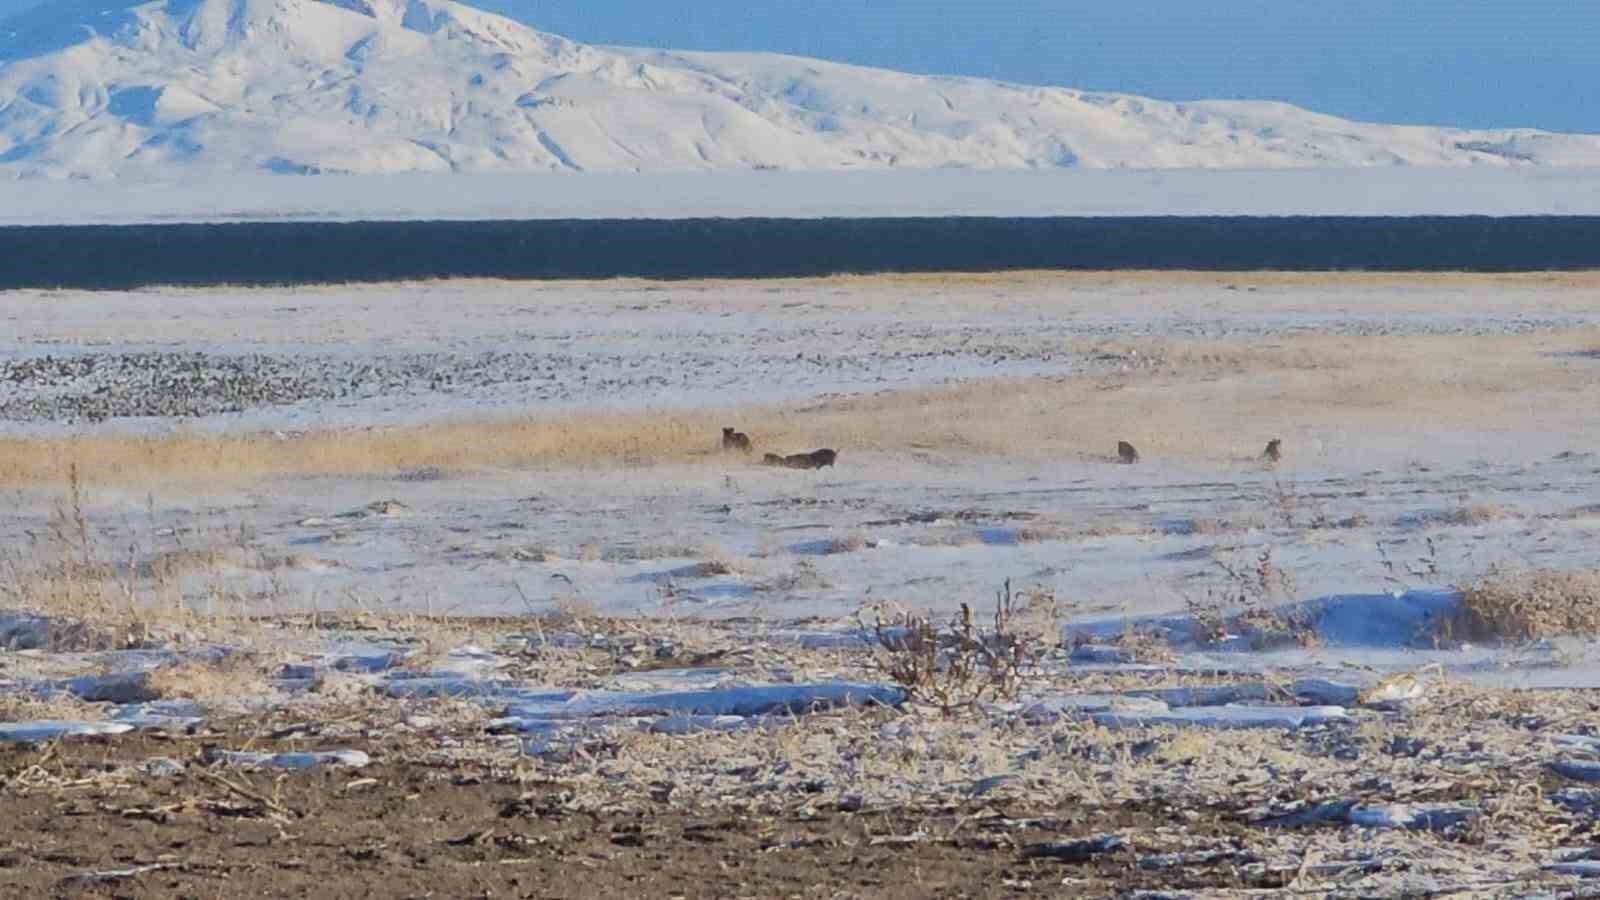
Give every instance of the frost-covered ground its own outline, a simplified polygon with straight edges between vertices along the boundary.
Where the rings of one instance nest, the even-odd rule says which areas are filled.
[[[1492,277],[1455,287],[1450,280],[1385,283],[1382,276],[1331,286],[1304,280],[1240,287],[1241,277],[1205,276],[1173,288],[1158,276],[1022,276],[674,285],[602,283],[572,285],[454,282],[396,287],[114,292],[0,292],[0,434],[70,431],[304,429],[415,423],[496,413],[718,408],[995,378],[1106,373],[1138,361],[1084,348],[1124,339],[1243,341],[1298,335],[1401,337],[1496,335],[1568,331],[1600,322],[1593,288],[1547,291],[1563,282],[1496,285]]]
[[[7,494],[4,644],[5,738],[26,742],[79,733],[143,749],[148,735],[214,732],[203,754],[130,759],[106,779],[244,779],[252,769],[331,768],[359,781],[369,765],[480,766],[473,779],[542,777],[570,792],[567,808],[633,809],[670,783],[679,803],[744,810],[899,809],[938,803],[1084,803],[1123,815],[1148,800],[1204,811],[1242,829],[1226,849],[1184,823],[1159,841],[1148,825],[1095,825],[1124,843],[1069,852],[1138,854],[1140,871],[1206,872],[1223,851],[1252,878],[1328,879],[1357,893],[1533,884],[1589,871],[1573,840],[1593,825],[1596,740],[1590,689],[1600,687],[1600,656],[1585,638],[1469,643],[1447,629],[1465,584],[1493,569],[1589,570],[1600,529],[1600,465],[1587,406],[1596,385],[1600,298],[1589,276],[1493,278],[1131,275],[848,279],[750,284],[404,285],[351,289],[3,295]],[[275,431],[369,430],[467,416],[563,414],[562,428],[582,428],[584,410],[627,410],[644,429],[661,410],[748,428],[756,455],[718,452],[715,425],[681,449],[516,463],[455,446],[456,465],[289,461],[304,445]],[[947,617],[968,603],[984,618],[1003,582],[1030,599],[1052,598],[1063,643],[1039,658],[1018,693],[953,721],[917,713],[862,625],[902,608]],[[190,447],[281,447],[283,466],[234,471],[203,457],[152,482],[138,467],[163,437],[194,430],[247,442]],[[84,472],[81,490],[22,477],[30,450],[131,464]],[[814,472],[762,467],[760,453],[810,450],[812,435],[840,450],[837,466]],[[1284,460],[1270,466],[1256,456],[1268,437],[1284,437]],[[265,794],[245,803],[260,818],[290,816]],[[1113,461],[1122,436],[1144,449],[1137,466]],[[303,397],[251,394],[262,382],[301,388]],[[54,410],[95,406],[98,422],[71,421]]]
[[[1442,421],[1351,431],[1272,413],[1237,424],[1243,434],[1219,449],[1202,437],[1163,436],[1158,455],[1130,468],[1104,462],[1118,437],[1161,433],[1160,411],[1118,424],[1116,406],[1084,427],[1119,431],[1089,438],[1090,454],[1019,433],[1020,457],[984,455],[956,440],[901,446],[860,426],[820,441],[841,450],[839,465],[814,473],[758,466],[760,453],[809,451],[810,446],[771,446],[756,428],[757,453],[715,455],[716,430],[703,437],[707,458],[649,465],[416,467],[322,475],[266,476],[255,483],[91,489],[92,516],[107,546],[138,547],[143,558],[222,548],[222,568],[276,610],[347,607],[353,599],[382,610],[499,615],[545,610],[570,597],[610,614],[842,618],[877,600],[944,609],[991,593],[1005,577],[1053,591],[1085,619],[1170,613],[1202,600],[1264,547],[1296,581],[1288,600],[1407,587],[1434,588],[1497,564],[1579,567],[1600,524],[1597,458],[1581,416],[1528,441],[1529,421],[1477,422],[1448,413]],[[1264,279],[1028,275],[993,279],[851,279],[796,283],[527,285],[467,283],[348,289],[12,294],[0,298],[11,339],[0,347],[0,427],[14,436],[186,432],[315,432],[510,414],[717,409],[743,428],[746,411],[776,403],[797,411],[860,395],[894,405],[891,391],[1009,379],[1018,385],[1100,379],[1112,390],[1152,367],[1206,395],[1211,359],[1300,339],[1440,342],[1579,333],[1600,323],[1596,292],[1586,280]],[[37,533],[60,498],[60,485],[24,488],[0,538]],[[1286,461],[1271,468],[1250,457],[1269,436],[1288,438]],[[179,572],[195,592],[216,574],[194,565]],[[1435,557],[1435,581],[1394,572]],[[1312,361],[1265,380],[1318,377]],[[1041,409],[1070,433],[1076,411]],[[1568,369],[1580,380],[1594,363],[1575,355]],[[1429,401],[1374,397],[1377,406]]]
[[[1589,694],[1489,690],[1433,669],[1386,678],[1361,670],[1234,675],[1175,661],[1141,665],[1109,662],[1121,648],[1094,641],[1040,658],[1018,697],[943,717],[886,683],[875,652],[843,635],[569,617],[484,627],[422,621],[387,633],[357,619],[289,621],[236,631],[227,644],[129,651],[7,653],[6,716],[0,735],[15,855],[35,861],[0,876],[13,886],[38,879],[180,885],[256,867],[283,848],[243,838],[274,834],[300,851],[287,879],[314,872],[322,887],[368,877],[359,865],[373,854],[402,854],[411,861],[394,877],[449,884],[462,876],[458,847],[498,864],[475,871],[475,887],[522,867],[589,858],[600,881],[630,870],[635,846],[675,859],[730,840],[681,819],[733,817],[760,838],[750,850],[723,849],[745,884],[789,877],[769,868],[812,871],[819,847],[845,846],[867,895],[914,896],[932,882],[906,856],[959,853],[963,870],[1001,871],[1013,892],[1066,883],[1083,895],[1121,895],[1133,886],[1193,891],[1314,885],[1332,897],[1475,891],[1489,896],[1570,895],[1595,873],[1588,841],[1600,803],[1600,751]],[[874,876],[907,866],[908,893],[860,872],[860,859],[888,849]],[[42,827],[63,810],[109,840],[85,845],[76,830]],[[161,851],[222,832],[229,839],[200,859]],[[675,877],[676,885],[723,885],[716,863]],[[27,641],[29,624],[7,619],[7,639]],[[1385,609],[1438,604],[1440,597],[1410,596]],[[600,847],[567,832],[573,816]]]
[[[157,292],[112,298],[68,294],[16,295],[1,300],[20,332],[0,366],[0,416],[7,430],[36,432],[103,422],[114,428],[294,429],[403,424],[494,413],[693,408],[928,385],[963,379],[1082,371],[1107,365],[1063,349],[1067,340],[1087,333],[1074,323],[946,313],[912,320],[897,312],[832,307],[830,292],[790,302],[781,291],[751,287],[736,303],[701,302],[699,289],[665,292],[596,287],[572,292],[497,284],[477,290],[446,286],[407,290],[168,294]],[[1114,334],[1126,325],[1112,320],[1102,330]],[[115,321],[101,318],[114,303]]]

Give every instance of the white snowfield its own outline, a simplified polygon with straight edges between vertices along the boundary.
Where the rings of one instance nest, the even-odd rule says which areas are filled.
[[[1472,130],[1359,123],[1271,102],[1165,102],[1132,96],[962,78],[917,76],[778,55],[689,53],[587,46],[461,4],[434,0],[80,0],[52,3],[0,24],[0,173],[18,178],[165,178],[249,172],[385,174],[412,172],[659,172],[697,170],[903,168],[1281,168],[1341,166],[1600,165],[1600,136],[1556,134],[1528,129]]]
[[[0,180],[0,225],[102,225],[251,222],[453,221],[595,219],[786,218],[1221,216],[1429,216],[1600,215],[1600,168],[1510,167],[1385,167],[1264,170],[967,170],[737,171],[555,175],[539,173],[338,175],[298,178],[252,172],[163,177],[159,180]]]

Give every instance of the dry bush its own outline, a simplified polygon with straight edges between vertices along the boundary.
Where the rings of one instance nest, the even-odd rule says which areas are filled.
[[[579,556],[591,557],[581,561],[601,560],[614,563],[630,563],[668,559],[696,558],[701,555],[704,548],[681,542],[652,542],[636,544],[624,544],[607,547],[596,541],[591,541],[579,546]]]
[[[956,548],[974,546],[982,543],[980,536],[972,531],[961,529],[950,529],[912,535],[907,542],[916,546],[934,548]]]
[[[702,559],[689,568],[691,572],[687,573],[690,577],[707,578],[746,574],[750,567],[748,562],[740,559],[723,547],[712,545],[701,547],[697,555]]]
[[[1166,665],[1175,663],[1177,659],[1166,634],[1152,629],[1140,629],[1130,622],[1111,644],[1125,653],[1130,661],[1142,664],[1155,664]]]
[[[1487,524],[1507,519],[1520,517],[1516,512],[1497,505],[1489,504],[1472,504],[1462,506],[1438,515],[1434,520],[1444,524],[1466,526]]]
[[[0,692],[0,722],[21,722],[47,720],[64,720],[91,721],[103,719],[105,714],[105,705],[87,702],[68,692],[60,692],[47,695],[39,695],[15,691]]]
[[[1444,639],[1525,641],[1565,636],[1600,637],[1600,569],[1568,571],[1506,569],[1496,568],[1480,579],[1459,588],[1460,598],[1455,615],[1441,622],[1439,636]]]
[[[1231,520],[1208,517],[1202,517],[1189,520],[1188,529],[1190,534],[1200,536],[1215,536],[1246,529],[1235,525]]]
[[[195,574],[223,574],[231,572],[269,572],[288,569],[311,569],[338,565],[306,554],[292,553],[282,555],[265,553],[239,544],[229,544],[179,549],[157,553],[133,563],[130,573],[140,578],[151,579],[159,583],[175,583],[185,576]]]
[[[1073,532],[1064,526],[1047,523],[1030,523],[1018,527],[1013,534],[1017,543],[1032,543],[1058,541],[1066,540],[1073,536]]]
[[[552,609],[543,618],[543,622],[547,627],[572,628],[581,626],[585,623],[595,622],[601,618],[600,612],[593,602],[577,594],[562,594],[552,598]]]
[[[259,697],[270,691],[271,671],[281,667],[253,654],[245,653],[230,653],[215,659],[187,660],[154,669],[148,674],[146,684],[152,693],[164,699],[186,699],[200,701],[236,700]]]
[[[702,561],[692,565],[681,571],[682,577],[695,578],[709,578],[729,576],[739,574],[744,570],[737,562],[729,559],[718,559],[714,558]]]
[[[824,555],[832,555],[858,552],[876,544],[866,535],[860,532],[852,532],[845,535],[829,538],[821,545],[820,552]]]
[[[1146,537],[1158,534],[1155,528],[1147,524],[1135,522],[1102,522],[1094,524],[1075,527],[1069,533],[1069,538],[1077,540],[1084,540],[1117,537]]]
[[[976,622],[970,606],[966,602],[950,620],[940,623],[927,616],[899,610],[888,614],[879,606],[869,627],[863,614],[857,616],[862,626],[873,635],[877,646],[876,669],[904,690],[913,702],[931,705],[947,714],[993,700],[1015,698],[1046,656],[1060,646],[1060,624],[1055,595],[1041,591],[1013,594],[1009,578],[997,594],[994,615],[987,627]]]
[[[758,593],[787,593],[802,590],[825,590],[832,587],[832,583],[821,575],[812,561],[800,558],[789,568],[782,570],[768,578],[752,585],[752,589]]]
[[[561,556],[559,551],[553,548],[541,546],[519,548],[512,554],[519,561],[534,561],[549,564],[561,561]]]

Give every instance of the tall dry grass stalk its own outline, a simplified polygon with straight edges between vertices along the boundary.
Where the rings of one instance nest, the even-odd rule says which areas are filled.
[[[8,548],[0,581],[0,608],[42,613],[82,622],[125,621],[135,605],[132,579],[119,579],[116,566],[105,557],[104,548],[93,538],[85,508],[83,486],[76,464],[66,463],[65,492],[52,511],[45,528],[26,546]]]
[[[199,636],[217,629],[237,630],[238,622],[251,618],[241,613],[249,604],[223,577],[223,566],[235,557],[234,548],[181,549],[147,557],[135,543],[125,547],[111,544],[94,524],[87,511],[90,501],[76,465],[68,462],[64,489],[43,529],[22,542],[0,550],[0,611],[42,617],[47,624],[36,638],[50,648],[83,650],[137,647],[151,643],[156,630]],[[199,588],[186,591],[185,579],[200,575]],[[243,530],[235,538],[241,543],[249,539]]]

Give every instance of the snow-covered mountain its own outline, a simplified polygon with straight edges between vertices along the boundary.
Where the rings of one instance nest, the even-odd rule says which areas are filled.
[[[159,0],[129,7],[126,0],[60,0],[0,24],[0,177],[164,177],[251,171],[373,173],[412,171],[657,171],[715,169],[1137,167],[1275,168],[1316,166],[1492,164],[1600,165],[1600,137],[1528,130],[1478,131],[1362,124],[1269,102],[1161,102],[1132,96],[1015,85],[977,79],[916,76],[778,55],[683,53],[586,46],[448,0]]]

